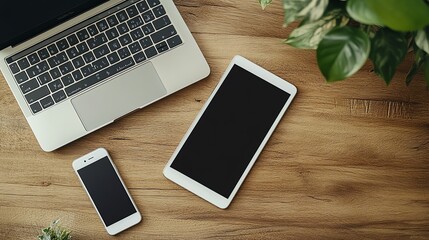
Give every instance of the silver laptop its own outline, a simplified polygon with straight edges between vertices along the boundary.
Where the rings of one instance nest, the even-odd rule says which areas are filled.
[[[1,3],[3,11],[0,15],[0,68],[19,105],[43,150],[52,151],[108,124],[133,111],[144,107],[207,76],[210,71],[207,63],[195,41],[173,2],[169,0],[78,0],[69,1],[49,0],[27,0],[15,1],[9,0]]]

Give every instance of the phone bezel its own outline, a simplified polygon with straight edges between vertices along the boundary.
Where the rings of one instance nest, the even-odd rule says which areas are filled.
[[[278,124],[295,96],[297,92],[297,88],[293,85],[270,72],[244,58],[240,56],[235,56],[222,76],[220,81],[214,90],[182,139],[163,171],[164,176],[174,182],[216,206],[222,209],[227,208],[236,194],[247,175]],[[228,198],[226,198],[189,177],[174,169],[171,166],[177,155],[199,121],[201,117],[228,75],[234,65],[238,65],[247,71],[253,74],[284,91],[291,95],[276,118],[248,165]]]
[[[85,155],[73,161],[72,166],[80,181],[80,182],[91,201],[97,213],[107,232],[111,235],[115,235],[121,232],[130,227],[135,225],[140,222],[142,218],[140,213],[132,198],[121,177],[116,167],[106,149],[102,148],[98,148],[92,152]],[[94,202],[79,174],[77,171],[105,157],[108,158],[116,173],[120,181],[133,205],[136,210],[136,212],[121,220],[108,226],[107,227]]]

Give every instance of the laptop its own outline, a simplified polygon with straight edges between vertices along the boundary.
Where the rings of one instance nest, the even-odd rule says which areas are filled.
[[[209,66],[173,2],[169,0],[75,0],[71,1],[47,0],[8,0],[0,4],[3,10],[0,16],[0,69],[43,150],[52,151],[115,121],[127,114],[142,108],[208,76],[210,72]]]

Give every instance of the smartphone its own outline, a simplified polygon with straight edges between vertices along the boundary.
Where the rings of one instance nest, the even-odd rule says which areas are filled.
[[[164,175],[169,179],[220,208],[228,207],[254,163],[295,96],[297,92],[296,87],[259,66],[240,56],[235,56],[213,92],[181,141],[164,170]]]
[[[114,235],[140,222],[142,217],[123,182],[119,174],[106,149],[100,148],[92,152],[73,161],[73,168],[78,176],[83,187],[87,193],[107,231],[110,235]]]

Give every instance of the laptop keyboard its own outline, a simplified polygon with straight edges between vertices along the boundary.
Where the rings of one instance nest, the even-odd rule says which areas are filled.
[[[131,67],[144,62],[181,44],[182,41],[171,22],[162,4],[157,0],[129,0],[84,22],[85,24],[67,35],[60,38],[53,36],[52,40],[48,39],[36,50],[19,57],[11,57],[6,60],[15,79],[30,108],[34,114],[51,107],[100,82]]]

